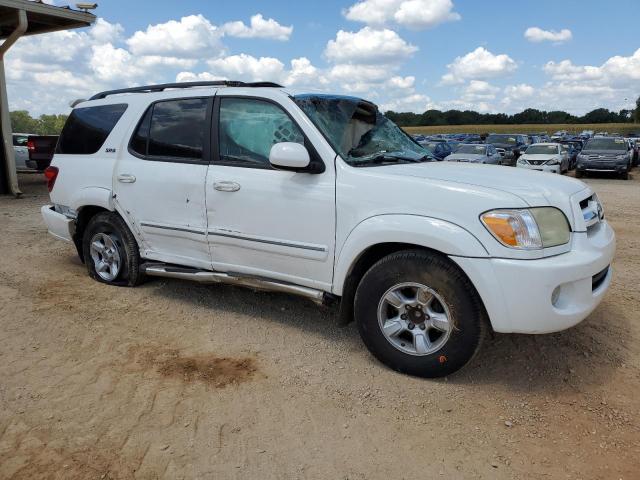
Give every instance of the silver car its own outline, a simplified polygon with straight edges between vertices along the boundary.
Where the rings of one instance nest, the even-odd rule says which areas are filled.
[[[29,158],[27,143],[29,134],[15,133],[13,135],[13,146],[15,154],[15,159],[16,169],[27,169],[27,162]]]
[[[488,164],[500,164],[502,160],[502,157],[494,146],[490,144],[460,144],[455,152],[445,158],[446,161],[475,163]]]
[[[529,146],[523,155],[521,155],[517,162],[517,167],[560,174],[566,173],[569,169],[569,159],[568,150],[562,149],[563,145],[556,143],[539,143]]]

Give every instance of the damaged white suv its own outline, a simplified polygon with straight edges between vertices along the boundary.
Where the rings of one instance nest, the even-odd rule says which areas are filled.
[[[488,327],[497,332],[544,333],[565,329],[579,323],[599,304],[611,282],[615,238],[594,192],[579,180],[507,167],[433,161],[429,153],[379,112],[373,103],[353,97],[296,93],[270,83],[203,82],[149,86],[101,93],[75,107],[64,128],[51,167],[46,171],[52,204],[41,209],[50,234],[74,243],[92,278],[110,285],[136,286],[148,275],[235,284],[302,295],[318,302],[340,302],[339,317],[345,322],[354,318],[367,348],[389,367],[413,375],[433,377],[451,374],[472,359]]]

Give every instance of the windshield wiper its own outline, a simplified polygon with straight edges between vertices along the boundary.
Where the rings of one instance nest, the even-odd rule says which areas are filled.
[[[419,163],[431,161],[435,159],[428,155],[416,158],[412,157],[407,157],[396,154],[385,153],[383,154],[377,154],[362,160],[353,162],[353,166],[362,166],[374,164],[379,165],[387,163],[391,164],[396,163]]]

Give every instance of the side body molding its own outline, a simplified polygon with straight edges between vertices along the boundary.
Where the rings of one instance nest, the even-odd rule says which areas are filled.
[[[440,219],[416,215],[396,214],[384,214],[365,219],[351,230],[341,246],[337,246],[338,253],[334,271],[333,294],[342,295],[345,280],[352,266],[369,247],[384,243],[403,243],[416,245],[436,250],[448,255],[483,258],[490,256],[478,239],[465,229],[453,223]]]

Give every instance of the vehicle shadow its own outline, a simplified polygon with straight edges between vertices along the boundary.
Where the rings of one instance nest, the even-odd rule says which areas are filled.
[[[501,334],[489,335],[474,360],[463,369],[447,378],[448,383],[464,385],[481,384],[496,384],[519,392],[580,390],[582,385],[606,383],[617,370],[625,367],[626,360],[629,356],[630,320],[614,301],[604,302],[589,318],[577,326],[562,332],[543,335]],[[271,322],[302,329],[310,335],[322,336],[347,348],[365,348],[353,323],[345,327],[338,324],[336,307],[322,307],[302,298],[280,293],[264,292],[224,285],[204,285],[169,279],[156,279],[152,282],[160,295],[225,314],[254,317],[255,322]],[[378,362],[371,356],[371,362]]]
[[[541,335],[509,334],[496,334],[488,337],[475,359],[461,371],[449,377],[448,382],[460,384],[476,383],[501,385],[510,389],[523,392],[545,390],[551,392],[567,390],[580,390],[582,386],[608,383],[616,371],[626,368],[632,346],[628,343],[632,338],[628,318],[625,313],[612,299],[603,304],[580,324],[570,329],[557,333]]]
[[[307,299],[285,293],[261,291],[228,285],[216,284],[200,284],[187,281],[167,279],[154,279],[149,283],[157,289],[158,295],[206,309],[212,312],[218,312],[222,315],[227,314],[252,317],[255,322],[271,322],[302,329],[310,335],[320,335],[329,340],[342,343],[349,347],[358,345],[362,345],[354,324],[346,326],[340,325],[337,318],[337,305],[327,306],[318,305]]]

